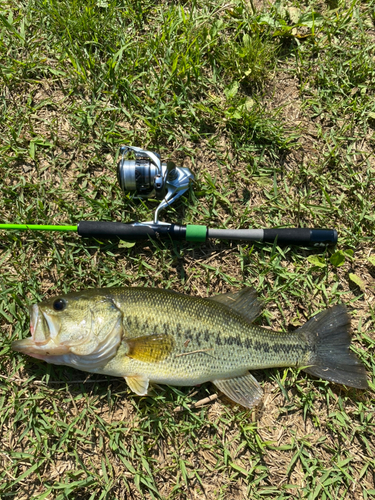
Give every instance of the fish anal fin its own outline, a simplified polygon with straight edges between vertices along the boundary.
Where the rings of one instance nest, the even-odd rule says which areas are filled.
[[[208,300],[217,302],[225,305],[236,311],[246,318],[250,322],[254,321],[260,314],[262,310],[262,304],[258,299],[256,289],[247,287],[236,292],[232,292],[211,297],[206,300]]]
[[[228,397],[235,402],[247,408],[251,408],[257,404],[263,395],[263,390],[255,378],[249,373],[245,374],[245,375],[233,378],[214,380],[212,381],[220,391],[224,393]]]
[[[172,336],[164,334],[156,334],[150,335],[126,339],[122,339],[127,348],[127,356],[142,362],[153,363],[164,360],[171,352],[174,346],[174,340]]]
[[[138,395],[143,396],[147,394],[149,385],[149,379],[141,375],[133,375],[125,377],[125,379],[130,389]]]

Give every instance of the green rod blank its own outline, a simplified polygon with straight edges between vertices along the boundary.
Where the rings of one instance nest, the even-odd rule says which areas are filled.
[[[46,225],[24,224],[0,224],[0,229],[11,230],[27,230],[50,231],[59,231],[63,232],[76,231],[77,233],[77,226],[69,225],[61,225],[63,226],[55,225]]]

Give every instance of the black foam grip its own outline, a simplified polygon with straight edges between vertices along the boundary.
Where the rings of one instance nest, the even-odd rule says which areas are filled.
[[[305,246],[313,246],[319,244],[324,244],[333,245],[337,243],[338,236],[336,230],[328,229],[291,228],[283,228],[279,229],[264,229],[264,237],[263,241],[273,243],[277,237],[277,243],[282,244]]]
[[[149,224],[127,224],[118,222],[100,221],[81,221],[78,226],[78,234],[83,237],[110,238],[116,237],[125,240],[132,241],[136,241],[148,239],[150,237],[156,239],[169,236],[173,239],[185,239],[186,227],[173,224],[169,225]]]

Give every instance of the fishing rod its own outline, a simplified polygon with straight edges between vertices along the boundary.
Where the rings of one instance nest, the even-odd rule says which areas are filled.
[[[22,224],[0,224],[0,229],[11,230],[49,231],[66,232],[75,232],[82,237],[107,238],[117,237],[123,240],[132,241],[146,240],[150,237],[154,239],[167,238],[192,242],[204,242],[210,239],[235,240],[265,242],[273,243],[277,237],[277,244],[306,246],[327,245],[333,245],[337,243],[337,231],[328,229],[292,228],[258,229],[219,229],[211,228],[201,225],[180,225],[161,222],[127,223],[100,221],[82,221],[75,225],[44,225]]]
[[[241,229],[221,229],[211,228],[201,225],[180,225],[159,221],[159,213],[184,194],[188,190],[194,176],[188,167],[177,167],[173,162],[162,163],[159,154],[135,147],[125,146],[120,149],[122,156],[117,167],[117,177],[121,188],[125,191],[136,191],[138,198],[147,198],[154,197],[161,201],[155,212],[153,221],[127,223],[104,221],[81,221],[76,225],[0,224],[0,229],[7,230],[18,230],[74,232],[83,237],[108,238],[116,237],[128,241],[167,238],[192,242],[204,242],[210,239],[253,241],[273,243],[277,239],[277,244],[305,246],[333,245],[337,243],[338,236],[336,230],[328,229],[302,228]],[[130,152],[135,153],[135,159],[128,159],[126,155]]]

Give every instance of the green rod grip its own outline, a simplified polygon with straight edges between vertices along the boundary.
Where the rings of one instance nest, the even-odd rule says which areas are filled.
[[[0,229],[9,230],[27,230],[50,231],[58,231],[62,232],[77,231],[77,226],[69,225],[65,225],[61,226],[57,225],[46,225],[24,224],[0,224]]]
[[[186,225],[186,241],[195,242],[205,242],[207,238],[207,228],[206,226],[196,225]]]

